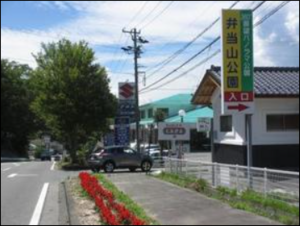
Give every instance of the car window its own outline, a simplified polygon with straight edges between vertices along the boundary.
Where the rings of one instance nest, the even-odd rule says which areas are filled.
[[[113,153],[116,154],[124,154],[124,152],[123,148],[115,148]]]
[[[124,153],[129,154],[135,154],[137,153],[133,150],[129,148],[125,148],[124,151]]]
[[[159,149],[159,146],[155,145],[149,145],[151,146],[146,146],[146,149]]]
[[[96,154],[102,152],[104,150],[102,149],[98,149],[93,152],[94,153]]]

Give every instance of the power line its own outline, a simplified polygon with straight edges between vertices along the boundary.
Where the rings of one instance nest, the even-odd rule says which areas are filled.
[[[151,20],[147,23],[140,29],[144,30],[145,29],[150,25],[161,16],[172,6],[175,1],[171,1],[162,11]]]
[[[129,27],[132,23],[132,21],[133,23],[142,12],[146,7],[147,6],[149,2],[147,1],[146,1],[139,10],[136,14],[130,21],[127,26],[124,27]]]
[[[208,49],[215,44],[221,39],[221,36],[219,36],[216,38],[210,43],[206,46],[199,52],[194,55],[188,60],[174,70],[169,73],[165,76],[157,81],[154,82],[150,85],[143,89],[141,90],[143,91],[148,89],[152,87],[158,83],[164,80],[170,76],[171,75],[178,71],[178,70],[186,65],[192,61]],[[264,1],[260,3],[252,10],[255,11],[265,3],[267,1]],[[220,18],[216,19],[219,20],[220,20]],[[234,3],[237,4],[237,2]]]
[[[283,2],[278,6],[266,15],[259,21],[254,25],[256,27],[260,25],[266,21],[268,19],[275,14],[284,7],[292,1],[286,1],[284,2]]]
[[[158,64],[159,66],[160,64],[159,68],[152,73],[148,76],[148,79],[161,70],[172,61],[175,59],[188,48],[193,44],[207,32],[212,28],[219,22],[221,18],[219,17],[215,20],[207,27],[200,33],[195,37],[188,43],[180,49],[178,50],[165,60]],[[240,1],[235,1],[230,7],[229,9],[231,9],[235,7]]]
[[[139,9],[137,12],[131,19],[125,27],[129,27],[134,20],[142,13],[148,4],[149,2],[146,1]],[[121,53],[121,47],[117,46],[113,56],[113,60],[117,55],[117,54],[119,50],[121,54],[119,54],[120,56],[118,61],[116,62],[114,70],[115,69],[117,71],[119,67],[121,60],[122,57],[124,53],[123,50]],[[120,43],[124,34],[122,31],[119,38],[117,44]],[[128,36],[125,42],[125,44],[126,46],[129,40],[129,37]],[[123,63],[120,71],[123,70],[124,65],[124,61]]]
[[[167,47],[171,45],[172,45],[174,39],[178,39],[178,37],[182,35],[183,30],[181,30],[181,31],[171,38],[170,37],[170,41],[166,43],[161,47],[160,47],[159,51],[161,51],[165,49]],[[209,11],[213,6],[214,5],[220,1],[213,1],[212,4],[211,4],[207,7],[202,10],[204,11],[199,12],[199,15],[201,15],[201,18],[209,12]],[[199,18],[199,16],[196,17],[198,18],[196,18],[188,24],[184,30],[185,30],[193,25]],[[161,65],[160,64],[153,66],[154,67],[148,69],[147,72],[148,72],[154,69],[159,66]],[[157,51],[156,49],[155,51]]]
[[[254,25],[254,29],[255,28],[259,26],[265,22],[268,19],[275,14],[280,10],[286,6],[287,4],[291,2],[292,1],[286,1],[284,2],[283,2],[266,15]],[[155,90],[173,82],[185,75],[189,72],[193,70],[203,64],[203,62],[207,62],[209,60],[205,59],[205,60],[196,65],[187,71],[178,76],[170,81],[167,82],[157,87],[150,90],[146,90],[146,92],[144,88],[142,91],[142,94]],[[213,55],[209,57],[210,59],[216,56],[217,55],[222,51],[218,50]],[[195,57],[195,54],[193,57],[188,60],[188,61],[192,61],[190,60]],[[215,42],[217,39],[220,40],[220,37],[219,37],[214,40]],[[262,3],[258,4],[261,6],[264,4]],[[256,7],[255,10],[256,10],[260,7]],[[176,72],[177,70],[175,69],[174,71]],[[156,84],[160,82],[155,83]],[[210,45],[211,46],[212,42]],[[154,85],[153,83],[152,86]]]
[[[206,62],[210,60],[216,56],[222,51],[220,49],[218,50],[208,57],[188,70],[182,73],[173,79],[172,80],[171,82],[169,81],[160,85],[160,86],[154,88],[150,90],[147,90],[141,93],[142,94],[153,91],[154,90],[156,90],[175,81],[179,79],[190,72],[191,71],[192,71],[206,63]]]
[[[140,91],[142,91],[146,90],[152,87],[158,83],[164,80],[169,77],[169,76],[173,74],[186,65],[192,61],[212,46],[216,43],[222,38],[220,36],[216,38],[208,45],[199,52],[193,56],[188,60],[175,69],[173,70],[162,78],[155,82],[145,88]]]
[[[149,13],[147,14],[146,15],[135,27],[139,27],[139,25],[143,24],[157,9],[163,2],[164,1],[159,1]]]

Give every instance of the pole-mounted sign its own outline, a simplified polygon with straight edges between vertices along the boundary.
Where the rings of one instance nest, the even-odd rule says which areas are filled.
[[[222,73],[222,114],[233,114],[237,113],[248,114],[253,114],[255,109],[254,102],[254,81],[253,38],[253,15],[251,10],[223,10],[222,17],[222,56],[223,60]]]

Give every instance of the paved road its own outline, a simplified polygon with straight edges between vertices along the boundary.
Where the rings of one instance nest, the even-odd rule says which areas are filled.
[[[256,215],[233,209],[227,205],[220,202],[206,197],[195,192],[184,189],[147,176],[143,173],[130,174],[126,172],[118,172],[114,174],[108,175],[108,178],[120,189],[131,197],[163,225],[280,225],[272,221]]]
[[[28,225],[40,219],[39,223],[42,225],[59,225],[59,184],[69,176],[76,175],[79,173],[71,172],[65,172],[53,170],[53,162],[25,162],[23,163],[1,163],[1,225]]]

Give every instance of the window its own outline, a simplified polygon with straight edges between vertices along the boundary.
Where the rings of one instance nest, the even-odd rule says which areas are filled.
[[[110,149],[112,150],[111,153],[111,154],[115,154],[119,155],[124,154],[124,152],[123,148],[113,148],[115,149]]]
[[[299,131],[299,114],[291,114],[281,115],[277,114],[279,115],[267,115],[267,130],[268,132],[289,131]]]
[[[140,114],[141,119],[145,119],[145,111],[141,111]]]
[[[153,118],[153,109],[149,109],[148,112],[148,118]]]
[[[133,150],[129,148],[125,148],[124,151],[125,154],[128,154],[133,155],[137,153]]]
[[[220,127],[221,132],[232,132],[232,126],[233,128],[232,120],[232,116],[221,116],[220,121],[220,125],[221,129]]]

